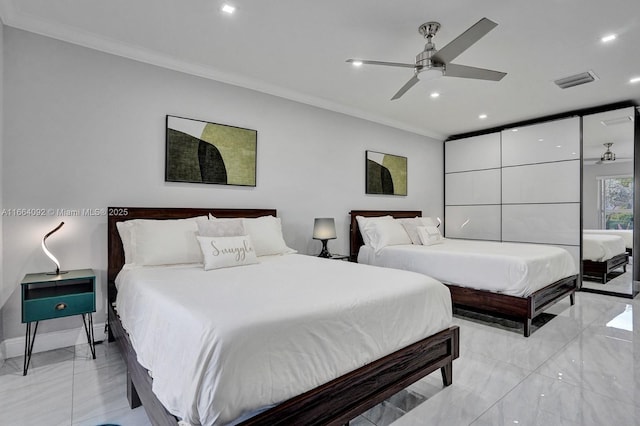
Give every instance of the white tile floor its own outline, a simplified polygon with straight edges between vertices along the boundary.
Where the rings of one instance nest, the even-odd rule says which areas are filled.
[[[351,422],[356,426],[470,425],[479,426],[510,425],[640,425],[640,300],[585,293],[578,293],[575,306],[571,307],[566,299],[548,310],[557,316],[546,315],[547,323],[528,338],[522,336],[521,327],[507,321],[483,322],[475,318],[455,316],[454,321],[461,329],[461,357],[454,362],[454,383],[443,389],[439,371],[428,376]],[[125,395],[125,373],[122,359],[114,345],[97,345],[97,360],[91,360],[86,345],[62,349],[34,355],[28,377],[21,376],[22,356],[8,360],[0,370],[0,424],[23,425],[97,425],[105,423],[136,426],[150,424],[142,408],[129,410]]]

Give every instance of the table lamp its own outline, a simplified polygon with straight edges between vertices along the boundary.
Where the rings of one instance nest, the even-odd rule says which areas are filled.
[[[330,239],[336,239],[336,235],[335,224],[334,218],[315,218],[314,224],[313,239],[321,240],[323,245],[322,250],[318,256],[319,257],[329,258],[331,255],[327,248],[327,241]]]
[[[55,263],[56,267],[55,272],[47,273],[47,275],[56,275],[65,274],[67,271],[60,271],[60,264],[56,257],[50,252],[46,245],[46,239],[61,228],[65,224],[62,221],[58,226],[51,231],[46,234],[43,238],[41,244],[42,249],[47,256]]]

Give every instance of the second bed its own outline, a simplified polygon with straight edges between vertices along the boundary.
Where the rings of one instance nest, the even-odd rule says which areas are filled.
[[[351,251],[352,259],[362,263],[423,273],[441,281],[449,287],[454,305],[462,306],[520,319],[524,324],[524,335],[529,336],[531,332],[531,321],[545,309],[566,296],[574,303],[574,294],[578,286],[577,268],[570,253],[560,248],[540,245],[445,239],[442,244],[427,246],[410,244],[387,246],[378,251],[364,244],[357,221],[356,216],[370,217],[389,216],[396,218],[414,218],[421,215],[421,211],[387,211],[351,210]]]

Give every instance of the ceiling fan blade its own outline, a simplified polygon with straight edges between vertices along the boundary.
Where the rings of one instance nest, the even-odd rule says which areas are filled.
[[[487,69],[449,63],[445,65],[445,69],[444,76],[476,79],[496,81],[500,81],[507,73]]]
[[[447,64],[458,56],[494,28],[498,25],[498,24],[486,18],[483,18],[459,36],[448,44],[436,52],[432,59],[438,62]]]
[[[399,98],[404,95],[407,91],[417,83],[418,83],[419,80],[416,74],[391,98],[391,100],[395,100]]]
[[[369,60],[351,59],[347,59],[346,62],[352,63],[358,61],[362,63],[362,64],[373,65],[379,65],[396,67],[415,68],[416,68],[415,64],[411,64],[391,62],[377,61]]]

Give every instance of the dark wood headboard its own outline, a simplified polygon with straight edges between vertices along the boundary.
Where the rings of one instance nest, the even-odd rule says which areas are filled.
[[[358,251],[363,244],[363,240],[357,223],[356,216],[372,217],[385,216],[389,215],[395,218],[412,218],[422,216],[422,211],[405,211],[383,210],[353,210],[349,213],[351,217],[350,224],[350,260],[353,262],[357,261]]]
[[[276,216],[277,213],[276,209],[226,209],[204,208],[159,208],[137,207],[108,207],[108,271],[109,303],[113,302],[115,298],[115,289],[113,283],[118,273],[122,268],[124,264],[124,252],[121,240],[116,225],[117,222],[125,221],[135,219],[180,219],[211,214],[220,218],[247,217],[258,217],[268,215]]]

